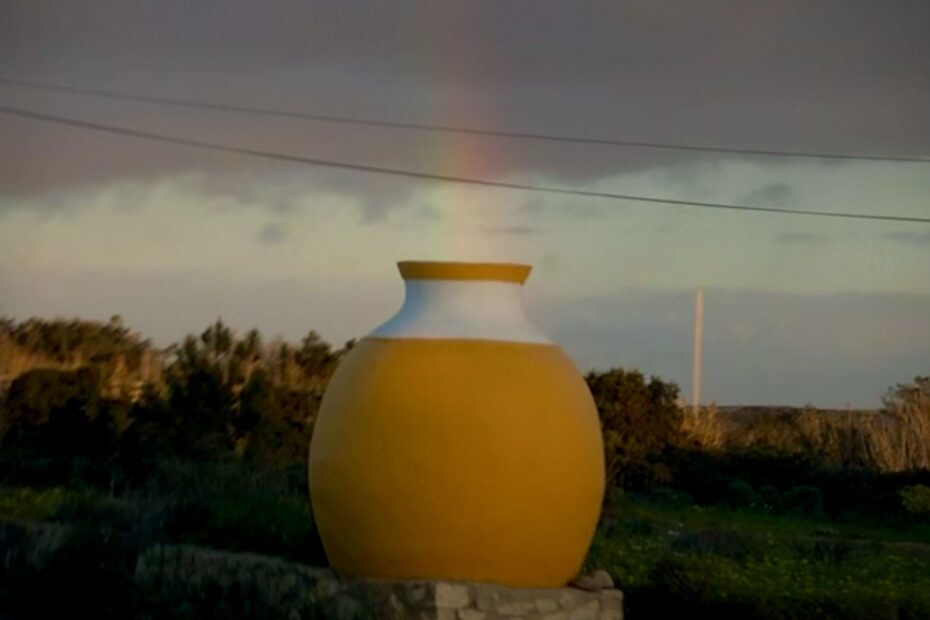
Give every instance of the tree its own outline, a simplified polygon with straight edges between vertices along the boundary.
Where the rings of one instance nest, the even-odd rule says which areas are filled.
[[[114,405],[99,398],[99,374],[94,369],[81,369],[74,371],[39,369],[24,373],[13,381],[4,403],[4,420],[0,424],[4,429],[7,444],[32,449],[39,449],[52,454],[83,456],[98,460],[104,460],[110,457],[115,449],[117,434]]]
[[[604,436],[607,485],[630,486],[648,485],[654,482],[662,482],[669,470],[656,460],[665,448],[678,445],[682,439],[682,415],[677,403],[679,388],[673,383],[665,382],[654,376],[647,382],[640,371],[615,368],[603,373],[591,371],[585,377],[596,403]]]

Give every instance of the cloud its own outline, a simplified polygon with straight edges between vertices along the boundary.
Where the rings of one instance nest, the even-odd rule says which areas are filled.
[[[775,235],[775,240],[780,243],[787,243],[791,244],[798,243],[823,243],[828,241],[829,237],[823,234],[804,232],[782,232]]]
[[[573,218],[570,201],[535,212],[520,212],[521,201],[491,190],[442,188],[416,194],[408,209],[385,222],[361,226],[356,202],[333,193],[319,193],[295,176],[291,209],[270,211],[257,188],[252,195],[215,191],[186,177],[141,185],[145,191],[103,187],[71,196],[83,206],[43,217],[26,208],[0,214],[0,311],[15,315],[107,317],[118,312],[148,334],[177,336],[221,315],[243,326],[258,324],[268,333],[299,334],[315,327],[339,340],[361,334],[395,310],[403,291],[393,262],[406,257],[453,260],[503,260],[531,263],[537,268],[526,290],[530,310],[583,367],[635,366],[687,384],[693,296],[686,288],[706,287],[708,395],[724,402],[789,403],[869,403],[892,383],[922,371],[930,352],[927,297],[930,263],[915,260],[912,248],[844,235],[845,222],[782,219],[778,216],[641,207],[618,209],[606,204],[601,218]],[[707,174],[743,182],[733,192],[766,185],[767,174],[788,177],[794,186],[796,169],[715,165]],[[831,181],[853,195],[874,185],[855,165],[840,168]],[[611,181],[647,192],[662,191],[662,175],[643,173]],[[772,244],[774,234],[795,235],[791,221],[801,233],[825,235],[832,243]],[[440,219],[421,219],[416,208],[436,204]],[[827,295],[843,288],[873,292],[853,295]],[[512,233],[482,234],[482,225]],[[672,231],[656,232],[664,222],[678,225]],[[283,234],[291,241],[268,247]],[[766,287],[771,291],[737,291],[749,287]],[[857,222],[853,231],[872,230]]]
[[[886,233],[883,236],[893,241],[904,244],[920,246],[930,245],[930,230],[920,232],[914,231],[898,231]]]
[[[287,239],[288,235],[287,231],[283,228],[281,224],[275,223],[271,223],[266,225],[260,230],[256,236],[256,240],[261,244],[271,245],[275,245],[283,242]]]
[[[482,231],[493,234],[514,235],[529,235],[538,233],[543,231],[544,229],[535,226],[517,225],[511,225],[507,226],[492,226],[480,227]]]
[[[388,214],[407,205],[417,187],[408,180],[371,174],[324,170],[311,167],[304,169],[262,169],[231,174],[222,172],[197,175],[199,185],[198,190],[207,195],[220,197],[246,205],[258,205],[281,214],[287,214],[302,209],[313,208],[315,199],[324,195],[337,195],[353,202],[363,223],[374,223],[382,221]]]
[[[864,407],[877,406],[887,387],[925,372],[927,357],[930,353],[930,296],[875,293],[797,294],[754,290],[732,290],[705,288],[704,379],[706,397],[725,404],[804,404],[809,401],[821,406],[839,406],[848,401]],[[690,387],[694,291],[642,289],[626,289],[596,297],[561,298],[546,295],[529,309],[542,329],[568,350],[584,371],[589,368],[630,367],[676,381],[687,394]]]
[[[797,203],[798,194],[796,190],[786,183],[782,182],[774,182],[752,191],[743,198],[742,202],[754,206],[791,206],[791,203]]]
[[[798,294],[707,288],[705,292],[704,384],[706,397],[724,404],[796,404],[876,406],[886,388],[926,372],[930,343],[930,295],[905,295],[886,293]],[[104,320],[116,312],[124,316],[130,325],[163,346],[201,328],[219,316],[241,330],[257,325],[268,337],[280,334],[295,340],[314,328],[335,344],[364,335],[396,311],[404,293],[394,265],[385,261],[379,273],[353,277],[305,269],[301,275],[279,277],[272,268],[260,278],[242,280],[234,270],[216,274],[164,270],[139,273],[67,271],[54,281],[45,276],[36,286],[36,272],[28,269],[0,269],[0,312],[10,316],[79,316]],[[616,367],[635,368],[677,382],[687,394],[690,386],[694,291],[625,288],[591,296],[565,294],[555,279],[562,271],[543,259],[527,285],[527,312],[534,322],[566,350],[580,370]],[[570,270],[562,280],[579,274]]]
[[[592,0],[579,7],[557,0],[514,0],[503,3],[441,3],[413,0],[400,7],[374,0],[302,2],[236,0],[193,8],[184,0],[87,0],[81,3],[31,2],[0,3],[0,20],[9,36],[0,37],[4,73],[71,85],[313,113],[599,138],[785,150],[925,154],[930,138],[930,65],[924,25],[930,20],[930,3],[914,2],[889,10],[872,0],[785,0],[760,7],[720,0],[667,2]],[[539,172],[561,183],[584,183],[618,174],[688,162],[721,160],[717,155],[408,131],[240,115],[48,93],[2,85],[0,95],[5,104],[196,139],[337,160],[491,178]],[[0,185],[8,196],[121,179],[146,179],[188,171],[246,173],[286,167],[236,156],[99,134],[20,119],[1,118]],[[384,187],[351,174],[339,180],[344,190],[371,196],[370,217],[377,219]]]

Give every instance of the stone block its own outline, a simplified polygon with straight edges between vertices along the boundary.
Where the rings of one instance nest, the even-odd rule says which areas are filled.
[[[456,609],[465,607],[469,605],[471,597],[467,586],[460,583],[438,582],[435,584],[434,597],[436,607],[441,609],[446,608]]]
[[[593,600],[585,603],[571,612],[569,616],[569,620],[598,620],[598,613],[600,609],[599,601]]]

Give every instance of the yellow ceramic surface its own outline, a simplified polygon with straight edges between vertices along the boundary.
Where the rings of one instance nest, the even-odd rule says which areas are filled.
[[[469,580],[538,587],[563,585],[578,572],[594,532],[603,493],[604,472],[601,436],[595,406],[585,383],[568,357],[525,321],[519,301],[519,289],[529,270],[526,266],[477,264],[471,278],[467,263],[401,263],[407,285],[407,299],[399,314],[357,345],[340,365],[324,397],[310,452],[310,481],[314,513],[332,567],[348,575],[384,578]]]

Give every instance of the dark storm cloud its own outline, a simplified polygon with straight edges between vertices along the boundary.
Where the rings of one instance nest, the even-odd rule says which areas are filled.
[[[0,74],[76,85],[263,107],[399,120],[610,138],[777,149],[922,154],[930,153],[930,4],[922,2],[878,3],[868,0],[768,2],[585,2],[529,1],[449,3],[424,2],[216,2],[96,0],[78,3],[45,0],[4,0],[0,5]],[[665,165],[695,156],[652,151],[408,132],[259,118],[29,91],[3,85],[0,100],[6,104],[196,138],[298,154],[474,176],[502,177],[510,173],[545,173],[562,182],[580,182],[639,168]],[[179,172],[262,174],[283,165],[0,117],[0,194],[13,195],[115,179],[152,178]],[[294,173],[329,179],[341,189],[380,203],[382,179],[301,169]]]

